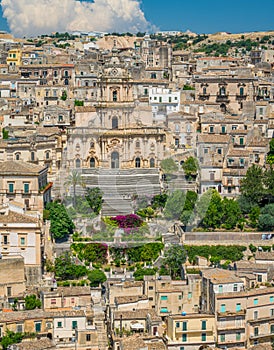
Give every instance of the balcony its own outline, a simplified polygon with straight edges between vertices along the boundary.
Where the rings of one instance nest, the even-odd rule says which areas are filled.
[[[44,97],[44,100],[47,101],[57,101],[58,99],[58,97],[56,96],[48,96]]]
[[[210,94],[208,93],[201,93],[198,95],[198,99],[203,101],[208,100],[209,100]]]
[[[229,103],[228,94],[217,94],[216,98],[216,102],[219,103]]]
[[[236,94],[236,99],[237,101],[241,101],[246,100],[247,96],[247,94]]]

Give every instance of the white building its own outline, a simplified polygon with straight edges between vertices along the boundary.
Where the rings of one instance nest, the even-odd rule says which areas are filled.
[[[159,88],[149,88],[149,103],[152,108],[153,117],[154,121],[161,122],[166,122],[166,116],[171,113],[178,112],[180,108],[180,91],[172,91],[171,89]]]

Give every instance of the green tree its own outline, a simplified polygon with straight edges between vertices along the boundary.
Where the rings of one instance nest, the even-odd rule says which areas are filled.
[[[249,223],[251,227],[256,228],[258,224],[258,221],[260,213],[260,207],[258,206],[253,206],[250,211],[249,216]]]
[[[69,252],[67,252],[55,259],[55,265],[54,269],[56,277],[62,280],[70,280],[77,279],[81,277],[86,276],[88,271],[86,267],[81,265],[77,265],[75,264],[75,260]]]
[[[155,195],[152,200],[152,208],[155,209],[163,209],[165,206],[166,202],[168,198],[168,195],[164,193],[164,194]]]
[[[220,227],[224,213],[223,210],[222,200],[220,195],[215,189],[212,193],[211,199],[208,207],[204,217],[203,216],[201,225],[205,228],[216,228]]]
[[[167,158],[167,159],[162,160],[160,164],[161,168],[163,172],[169,174],[169,173],[173,173],[178,171],[178,166],[175,161],[171,158]]]
[[[196,176],[197,175],[198,167],[198,163],[197,159],[191,156],[186,159],[187,160],[183,163],[182,167],[187,178],[191,178]]]
[[[2,130],[2,136],[4,140],[8,139],[9,137],[9,132],[7,129],[6,131],[4,127]]]
[[[233,199],[230,199],[224,198],[222,202],[222,206],[223,214],[221,221],[224,228],[228,230],[233,229],[236,227],[239,221],[242,217],[242,214],[240,208],[239,203]]]
[[[164,264],[166,265],[170,272],[172,279],[179,278],[181,277],[182,264],[184,264],[186,260],[187,256],[187,253],[183,246],[176,244],[172,245],[165,251],[164,256]]]
[[[74,225],[65,208],[64,205],[56,202],[52,202],[47,204],[46,209],[49,210],[50,227],[50,231],[54,238],[54,239],[58,240],[66,238],[67,236],[72,234],[73,233]]]
[[[274,229],[274,204],[270,204],[268,205],[267,205],[263,208],[261,210],[258,221],[258,226],[259,230],[264,231],[273,231]]]
[[[154,275],[156,274],[156,270],[153,268],[143,268],[139,267],[133,274],[134,277],[136,281],[140,281],[144,279],[144,276],[149,275]]]
[[[263,181],[264,181],[264,174],[263,170],[260,166],[256,165],[253,164],[252,166],[248,168],[246,175],[242,180],[241,183],[240,190],[242,195],[251,203],[258,204],[259,206],[262,202],[265,196],[266,192]]]
[[[271,165],[273,165],[274,163],[274,138],[272,138],[269,143],[269,151],[267,155],[267,163]]]
[[[73,204],[74,208],[76,204],[76,188],[78,185],[82,187],[85,187],[85,184],[83,180],[80,172],[76,170],[72,170],[72,171],[65,181],[64,185],[69,187],[72,186],[73,190]]]
[[[105,274],[102,270],[98,269],[93,269],[95,270],[89,271],[88,276],[89,281],[90,279],[90,286],[93,287],[97,287],[101,284],[105,282],[107,279],[106,275]]]
[[[25,309],[28,310],[33,310],[37,308],[39,308],[40,309],[42,304],[40,300],[40,299],[37,298],[35,294],[31,294],[33,295],[28,295],[24,298],[25,302]]]
[[[65,90],[62,91],[61,100],[66,101],[67,99],[67,91]]]
[[[185,193],[180,190],[176,190],[169,196],[165,206],[164,213],[164,217],[165,215],[166,219],[173,220],[179,220],[183,211],[185,203],[185,199],[186,197]]]
[[[94,212],[94,213],[98,215],[100,212],[102,207],[103,201],[103,193],[100,188],[96,187],[94,188],[89,188],[87,189],[85,197],[90,207]]]
[[[24,338],[24,334],[19,332],[17,333],[15,333],[7,329],[6,334],[6,335],[1,338],[0,343],[2,347],[3,350],[7,350],[10,345],[15,344],[21,343],[22,339]]]

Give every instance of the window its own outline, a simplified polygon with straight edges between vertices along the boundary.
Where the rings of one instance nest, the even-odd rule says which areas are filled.
[[[20,160],[20,153],[16,153],[15,156],[15,160]]]
[[[22,333],[23,331],[23,325],[21,324],[17,324],[16,327],[16,332],[18,333]]]
[[[220,334],[220,342],[225,342],[225,334]]]
[[[274,332],[274,324],[271,324],[270,329],[270,333],[273,334]]]
[[[262,275],[257,275],[257,280],[258,282],[262,282]]]
[[[235,284],[233,286],[233,292],[237,292],[238,290],[238,286],[239,285]]]
[[[115,89],[112,94],[113,100],[113,102],[117,102],[117,92]]]
[[[240,145],[244,145],[244,138],[240,137]]]
[[[258,311],[254,311],[254,319],[258,319]]]
[[[12,287],[7,287],[7,295],[9,298],[12,294]]]
[[[179,328],[180,326],[180,322],[176,322],[176,328]]]
[[[237,125],[232,125],[232,130],[236,130],[237,129]]]
[[[185,322],[182,322],[182,330],[185,331],[187,330],[187,322],[183,321]]]
[[[213,181],[215,180],[215,174],[216,173],[212,172],[210,174],[210,180]],[[219,286],[219,293],[222,293],[220,291],[220,287],[221,287],[223,286]]]
[[[222,304],[220,308],[220,312],[222,313],[226,312],[226,305],[224,304]]]
[[[209,128],[209,132],[212,133],[214,133],[214,126],[210,126]]]
[[[221,96],[225,96],[226,95],[226,91],[225,87],[222,86],[219,91],[219,92]]]
[[[168,300],[168,297],[166,296],[161,296],[161,300],[164,301]]]
[[[221,155],[222,153],[222,148],[218,148],[217,151],[217,153]]]
[[[8,244],[8,237],[9,236],[5,235],[3,237],[3,244],[6,245]]]
[[[188,292],[188,299],[191,299],[192,297],[192,292]]]
[[[151,158],[150,161],[150,168],[154,168],[155,166],[155,162],[154,158]]]
[[[72,329],[76,329],[77,327],[77,321],[72,321]]]
[[[223,293],[223,285],[219,285],[219,289],[218,287],[219,290],[219,293]],[[214,173],[213,174],[214,176]]]
[[[48,160],[50,157],[50,153],[51,152],[47,151],[45,153],[45,158]]]
[[[241,303],[237,303],[236,306],[236,312],[242,311],[241,310]]]
[[[8,183],[8,192],[10,193],[14,193],[14,183]]]
[[[144,95],[148,95],[148,89],[146,88],[144,88]]]
[[[149,286],[149,290],[153,290],[154,289],[153,286]]]
[[[201,338],[201,339],[204,343],[206,340],[206,333],[202,333]]]
[[[91,341],[91,334],[86,334],[86,341]]]
[[[182,337],[182,342],[187,342],[187,334],[183,334]]]
[[[270,301],[271,303],[274,302],[274,296],[270,296]]]
[[[259,328],[257,327],[255,327],[254,330],[254,336],[258,336],[259,332]]]
[[[204,154],[208,154],[208,148],[204,148]]]
[[[178,147],[180,143],[179,139],[177,137],[175,140],[175,146],[177,146]]]
[[[244,94],[244,88],[242,87],[240,87],[239,92],[240,92],[240,96],[243,96]]]
[[[160,312],[163,313],[168,313],[168,309],[165,307],[164,307],[160,309]]]
[[[253,300],[253,305],[258,305],[258,299],[257,298]]]
[[[162,97],[160,95],[159,99],[159,103],[162,103]]]
[[[35,322],[35,332],[41,332],[41,322]]]
[[[118,129],[118,118],[117,117],[113,117],[112,120],[112,129]]]
[[[23,184],[24,186],[24,193],[29,193],[29,183],[25,183]]]
[[[241,339],[241,333],[240,332],[236,332],[236,341],[240,341]]]
[[[54,305],[56,304],[56,299],[54,298],[55,299],[51,299],[51,304]]]
[[[81,163],[80,159],[76,159],[75,162],[75,166],[76,168],[80,168],[81,167]]]
[[[169,103],[173,102],[172,101],[172,98],[170,96],[169,98]]]
[[[26,242],[26,241],[25,237],[20,237],[20,244],[21,246],[25,246]]]
[[[226,133],[226,126],[222,126],[221,128],[221,132],[224,133]]]
[[[180,349],[181,350],[185,350],[185,347],[181,346]]]
[[[206,330],[206,322],[204,319],[202,322],[202,330]]]
[[[35,161],[35,152],[31,152],[31,161]]]
[[[62,328],[62,323],[63,322],[59,321],[57,323],[57,328]]]
[[[182,299],[182,295],[178,295],[178,299],[181,300]]]
[[[270,309],[270,316],[272,316],[273,318],[274,314],[274,309]]]
[[[244,166],[244,159],[242,158],[240,158],[240,165],[241,167]]]

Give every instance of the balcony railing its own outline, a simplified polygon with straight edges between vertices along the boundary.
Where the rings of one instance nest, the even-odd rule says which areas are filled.
[[[200,93],[198,96],[199,99],[202,100],[208,100],[210,96],[210,94],[208,93]]]
[[[247,96],[247,94],[236,94],[236,100],[241,100],[239,101],[243,100],[246,100]]]
[[[228,95],[229,94],[220,95],[222,94],[217,94],[216,98],[216,102],[224,102],[228,103],[229,102]]]

